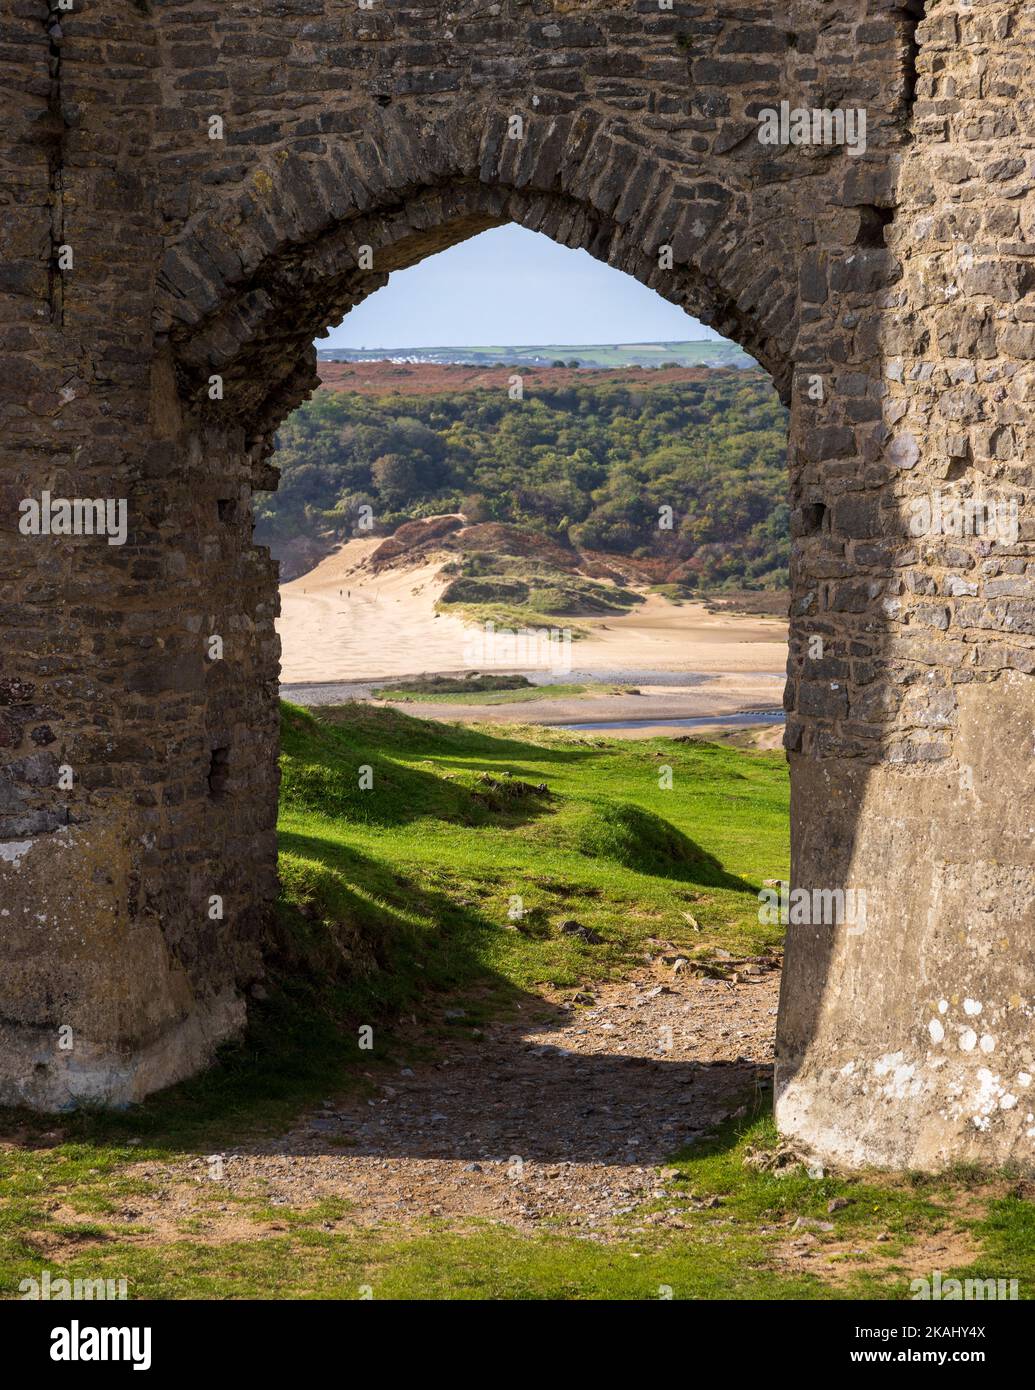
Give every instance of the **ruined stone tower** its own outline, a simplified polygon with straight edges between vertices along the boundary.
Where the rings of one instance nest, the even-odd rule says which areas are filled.
[[[777,1113],[782,1129],[831,1160],[931,1167],[954,1157],[1035,1165],[1032,761],[1035,730],[1035,609],[1030,552],[1035,334],[1035,107],[1030,96],[1035,10],[1016,0],[555,0],[219,0],[10,0],[0,21],[0,318],[3,462],[0,480],[0,1099],[43,1107],[131,1101],[198,1068],[241,1026],[275,886],[277,601],[274,565],[251,541],[251,493],[272,486],[270,432],[315,383],[312,337],[404,266],[490,226],[512,220],[611,262],[741,344],[770,370],[791,413],[789,475],[795,537],[787,744],[793,776],[793,883],[828,902],[844,889],[865,892],[865,920],[792,924],[778,1034]],[[865,112],[865,141],[761,142],[760,112],[787,109]],[[125,502],[126,535],[32,533],[21,523],[53,500]],[[943,525],[952,498],[990,502],[982,527]]]

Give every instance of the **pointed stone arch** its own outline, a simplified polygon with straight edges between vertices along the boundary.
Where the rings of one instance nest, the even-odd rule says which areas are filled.
[[[0,633],[0,1099],[47,1107],[133,1100],[200,1067],[242,1023],[276,886],[276,568],[251,539],[251,493],[276,481],[264,462],[272,428],[313,383],[308,333],[374,289],[378,276],[495,221],[517,220],[612,262],[743,344],[773,375],[791,408],[792,603],[787,695],[794,884],[808,888],[869,887],[868,920],[858,932],[820,923],[791,931],[778,1031],[777,1116],[783,1131],[835,1161],[933,1168],[958,1158],[1035,1167],[1031,1113],[1035,867],[1031,831],[1031,731],[1035,724],[1034,428],[1032,109],[1023,99],[1035,12],[1019,0],[961,6],[950,0],[674,0],[669,11],[648,0],[385,0],[369,11],[345,0],[231,0],[211,6],[117,0],[62,12],[59,36],[44,4],[7,7],[0,76],[15,93],[0,149],[4,579]],[[39,491],[128,500],[131,542],[123,549],[17,540],[9,518]],[[909,505],[949,483],[995,489],[1018,508],[1016,542],[909,534]],[[758,142],[758,112],[783,103],[867,110],[866,150]],[[349,257],[360,233],[385,263],[361,279]],[[215,410],[204,387],[214,373],[231,387]],[[58,754],[77,770],[72,791],[57,788]],[[222,636],[229,660],[207,662],[204,639]],[[672,277],[658,275],[657,247],[674,246]],[[62,1025],[75,1031],[73,1051],[55,1046]],[[965,1003],[981,1003],[980,1040]],[[526,138],[507,140],[516,114]]]
[[[240,420],[252,441],[270,431],[317,383],[313,337],[386,282],[389,273],[490,227],[514,222],[605,260],[741,345],[768,369],[786,400],[795,345],[797,296],[778,219],[756,220],[750,195],[733,168],[678,169],[656,151],[639,148],[597,116],[522,116],[522,136],[509,139],[507,115],[490,106],[427,125],[373,106],[353,115],[363,138],[333,143],[319,156],[301,156],[286,148],[275,150],[251,175],[245,187],[200,213],[166,252],[158,279],[154,325],[168,340],[184,402],[221,423]],[[206,383],[214,372],[226,380],[219,411],[206,411]],[[360,267],[361,247],[374,255],[372,269]]]

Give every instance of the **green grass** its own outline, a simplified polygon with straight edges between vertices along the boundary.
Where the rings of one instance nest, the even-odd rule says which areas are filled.
[[[349,919],[365,941],[371,925],[383,950],[390,923],[412,962],[397,961],[397,979],[419,959],[422,975],[456,986],[483,977],[523,989],[540,982],[569,985],[589,976],[612,973],[641,956],[646,938],[661,935],[675,941],[757,951],[777,945],[778,936],[757,921],[757,890],[763,879],[787,873],[786,768],[781,754],[748,755],[711,745],[667,740],[617,741],[531,726],[468,728],[413,719],[396,711],[352,704],[314,717],[294,708],[285,712],[280,862],[289,896],[329,922]],[[555,934],[534,941],[508,928],[513,897],[521,897],[525,911],[555,921],[574,916],[605,936],[606,946],[594,948]],[[541,794],[507,797],[507,780],[546,788]],[[691,907],[703,931],[692,934],[681,915]],[[371,768],[372,787],[361,789],[359,768]]]
[[[565,694],[581,694],[588,688],[583,685],[544,688],[537,686],[524,675],[502,675],[471,673],[461,676],[425,675],[374,688],[371,693],[373,698],[395,703],[467,703],[490,704],[509,703],[546,698],[559,689]],[[614,687],[600,687],[609,691]]]
[[[626,588],[601,583],[549,567],[541,562],[539,573],[517,577],[509,571],[506,556],[501,556],[492,570],[480,565],[476,574],[463,573],[449,582],[437,602],[444,608],[500,604],[533,613],[541,619],[547,616],[615,616],[624,614],[645,600],[642,595]],[[530,567],[526,560],[521,567],[527,571]]]
[[[590,630],[569,617],[549,617],[527,604],[517,604],[493,601],[479,602],[454,602],[444,606],[440,599],[435,605],[437,611],[460,617],[469,623],[482,626],[492,623],[498,628],[514,632],[529,629],[539,632],[555,629],[560,633],[568,635],[573,642],[583,640],[590,635]]]
[[[420,693],[407,688],[384,687],[374,692],[377,699],[395,703],[413,703],[481,705],[489,706],[530,703],[546,700],[573,698],[589,698],[593,696],[619,693],[623,687],[605,684],[558,683],[553,685],[534,686],[506,691],[436,692]]]
[[[575,641],[587,635],[585,628],[572,621],[582,617],[622,616],[644,601],[643,595],[618,584],[600,582],[554,566],[541,557],[529,557],[479,551],[466,554],[442,571],[454,575],[436,603],[438,611],[459,614],[476,623],[493,622],[504,627],[541,629],[545,626],[565,626]]]
[[[380,687],[372,692],[377,696],[385,689],[392,689],[409,695],[490,693],[534,689],[533,683],[527,676],[516,674],[490,674],[469,672],[461,676],[446,676],[438,674],[424,675],[399,681],[393,686]]]
[[[31,1157],[20,1165],[19,1196],[5,1203],[0,1239],[0,1280],[5,1291],[47,1267],[55,1278],[126,1278],[134,1298],[495,1299],[897,1299],[909,1297],[911,1247],[918,1241],[967,1232],[981,1253],[972,1262],[943,1269],[943,1277],[1019,1278],[1021,1297],[1030,1297],[1034,1245],[1031,1203],[1010,1195],[992,1199],[984,1216],[960,1215],[959,1196],[981,1183],[979,1174],[939,1178],[812,1178],[798,1165],[782,1176],[755,1170],[744,1160],[779,1143],[763,1096],[756,1108],[675,1159],[660,1179],[665,1195],[624,1218],[624,1230],[604,1243],[564,1228],[525,1233],[471,1219],[458,1229],[428,1216],[409,1228],[384,1225],[373,1231],[348,1226],[348,1204],[327,1198],[299,1210],[236,1202],[255,1221],[277,1220],[278,1230],[212,1245],[197,1237],[189,1220],[178,1237],[152,1246],[127,1239],[127,1228],[95,1214],[113,1212],[132,1192],[117,1183],[118,1164],[127,1155],[71,1152]],[[90,1219],[56,1223],[32,1203],[67,1183],[74,1183],[75,1203]],[[800,1217],[813,1233],[809,1268],[793,1268],[782,1259],[791,1223]],[[234,1202],[216,1186],[198,1190],[197,1207]],[[60,1256],[42,1255],[33,1241],[40,1236],[69,1241]],[[653,1210],[677,1215],[678,1230],[649,1225]],[[3,1163],[5,1188],[12,1157]],[[845,1204],[830,1213],[833,1198]]]
[[[418,1298],[643,1299],[903,1297],[911,1250],[933,1233],[965,1231],[978,1254],[968,1274],[1020,1278],[1023,1297],[1035,1282],[1035,1224],[1026,1191],[1000,1178],[990,1193],[985,1175],[813,1180],[799,1167],[780,1177],[744,1161],[778,1144],[765,1094],[715,1135],[672,1159],[663,1198],[632,1214],[606,1242],[562,1226],[531,1234],[473,1221],[454,1228],[428,1217],[404,1227],[352,1225],[348,1203],[328,1198],[287,1207],[202,1182],[176,1232],[159,1239],[134,1217],[134,1202],[161,1192],[137,1166],[220,1152],[284,1127],[305,1103],[366,1084],[380,1065],[402,1060],[391,1020],[460,991],[468,1025],[527,999],[541,981],[564,985],[625,973],[654,936],[694,949],[763,950],[778,944],[770,929],[758,925],[756,890],[762,879],[787,874],[787,780],[783,758],[694,742],[616,741],[537,728],[475,728],[418,721],[398,711],[357,705],[311,713],[284,706],[281,859],[283,894],[271,947],[267,1000],[252,1007],[249,1034],[205,1074],[123,1114],[0,1115],[0,1241],[0,1296],[15,1296],[19,1281],[50,1268],[53,1277],[128,1278],[132,1297]],[[784,1259],[789,1224],[797,1216],[835,1226],[815,1234],[817,1259],[803,1270]],[[205,1240],[205,1219],[215,1209],[241,1216],[237,1239]],[[558,933],[559,921],[574,916],[605,938],[595,946]],[[650,1224],[648,1207],[678,1212],[678,1230]],[[359,1023],[375,1026],[376,1053],[358,1050]],[[523,899],[522,931],[508,917],[515,895]],[[694,933],[682,915],[690,909],[703,930]],[[986,1193],[962,1208],[961,1195]],[[848,1204],[827,1215],[835,1196]]]

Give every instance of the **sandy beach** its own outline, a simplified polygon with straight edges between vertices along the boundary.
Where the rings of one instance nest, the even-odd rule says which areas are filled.
[[[282,681],[287,682],[371,679],[464,669],[472,664],[465,656],[473,630],[456,616],[435,613],[434,605],[446,584],[438,575],[442,561],[372,573],[362,565],[381,542],[375,539],[349,541],[307,574],[281,586]],[[591,635],[573,644],[573,666],[586,670],[758,673],[783,671],[786,658],[786,623],[778,619],[711,614],[702,603],[675,604],[656,594],[647,594],[646,601],[629,614],[605,619],[578,618],[579,626],[590,629]]]
[[[577,619],[591,635],[570,644],[571,674],[517,666],[534,681],[633,683],[640,694],[594,694],[586,697],[537,700],[534,705],[408,704],[406,710],[421,717],[477,721],[546,723],[646,721],[659,728],[667,721],[779,706],[786,660],[786,623],[778,619],[710,613],[703,603],[676,604],[654,593],[632,612],[618,617]],[[379,540],[351,540],[302,577],[281,586],[282,681],[285,697],[307,703],[369,696],[368,686],[386,679],[478,669],[476,629],[449,613],[436,613],[435,604],[446,583],[438,575],[445,557],[375,573],[365,564]]]

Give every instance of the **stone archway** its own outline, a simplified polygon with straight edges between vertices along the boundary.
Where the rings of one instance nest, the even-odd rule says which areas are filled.
[[[302,158],[282,148],[255,167],[247,183],[190,223],[165,254],[158,280],[155,327],[169,345],[182,398],[221,427],[240,419],[251,440],[265,436],[317,383],[311,344],[315,335],[385,283],[389,273],[492,226],[512,221],[608,261],[737,341],[768,368],[786,399],[796,330],[794,285],[784,262],[794,255],[782,223],[757,219],[743,177],[704,169],[686,174],[682,186],[673,162],[638,148],[594,114],[544,116],[469,105],[438,118],[433,125],[374,106],[357,117],[365,134],[358,144],[329,145],[320,157]],[[226,390],[218,409],[208,409],[208,376],[219,366]]]
[[[1031,390],[1031,129],[1013,98],[1034,20],[1013,0],[961,14],[945,0],[856,3],[692,6],[503,2],[356,7],[341,0],[259,0],[195,20],[182,8],[120,0],[101,22],[84,5],[54,28],[46,7],[13,20],[22,105],[12,116],[1,173],[11,214],[4,242],[6,517],[39,493],[128,501],[129,543],[27,536],[6,548],[5,660],[0,678],[1,1096],[41,1106],[133,1099],[194,1070],[241,1025],[275,888],[276,574],[250,539],[250,493],[275,482],[267,461],[271,430],[313,385],[312,335],[405,264],[497,222],[515,220],[610,261],[741,343],[769,368],[791,410],[791,491],[795,530],[788,736],[794,799],[794,884],[808,889],[867,891],[866,924],[792,926],[778,1040],[778,1119],[787,1132],[838,1161],[934,1166],[952,1156],[1031,1162],[1024,1092],[1035,985],[1022,945],[1035,900],[1029,815],[1034,621],[1025,545],[909,532],[910,502],[945,481],[980,482],[1024,499]],[[761,145],[757,115],[781,102],[867,110],[868,148]]]

